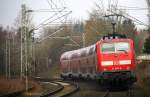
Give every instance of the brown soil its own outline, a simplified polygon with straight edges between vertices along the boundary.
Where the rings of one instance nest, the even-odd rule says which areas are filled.
[[[9,93],[13,93],[19,91],[25,91],[25,80],[23,79],[24,80],[16,79],[7,79],[3,77],[0,77],[0,96],[3,95],[5,95]],[[25,92],[18,96],[16,97],[36,97],[36,95],[38,95],[42,90],[42,89],[39,83],[36,82],[29,79],[28,83],[29,91],[27,92]]]
[[[19,79],[8,79],[0,77],[0,88],[1,86],[0,91],[0,95],[4,95],[10,93],[17,92],[15,91],[23,90],[24,89],[24,85],[23,85],[21,80]]]
[[[150,87],[150,61],[141,61],[137,66],[137,70],[138,84],[143,91],[149,95],[149,97],[150,97],[150,91],[149,93]]]
[[[40,95],[41,95],[42,91],[42,89],[41,85],[37,82],[33,81],[28,82],[31,84],[32,84],[33,87],[28,91],[23,93],[20,97],[36,97]]]

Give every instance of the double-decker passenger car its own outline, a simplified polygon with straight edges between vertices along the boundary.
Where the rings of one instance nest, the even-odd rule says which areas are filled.
[[[66,52],[63,54],[62,55],[60,59],[62,72],[61,75],[61,77],[66,78],[77,78],[75,77],[81,78],[85,78],[98,79],[101,84],[110,83],[129,83],[131,84],[136,81],[135,70],[136,65],[135,62],[135,53],[134,49],[133,40],[131,39],[123,38],[119,38],[119,36],[117,36],[114,38],[110,36],[106,37],[103,37],[106,39],[103,39],[94,44],[94,45],[76,50]]]
[[[75,77],[84,78],[96,78],[96,66],[97,62],[96,64],[97,61],[95,49],[95,45],[94,45],[87,47],[72,51],[65,52],[64,55],[63,53],[60,59],[61,65],[61,69],[62,71],[61,76],[64,78],[70,77],[70,78],[74,77],[75,79]]]

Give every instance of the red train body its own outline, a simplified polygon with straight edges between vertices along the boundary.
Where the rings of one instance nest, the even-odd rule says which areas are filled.
[[[133,43],[134,42],[130,39],[108,39],[104,40],[101,40],[99,41],[95,44],[91,46],[83,48],[76,50],[66,52],[63,54],[62,55],[60,59],[62,72],[61,75],[64,78],[70,77],[71,78],[77,77],[80,78],[85,78],[98,79],[103,85],[106,81],[108,83],[114,81],[112,82],[117,81],[116,83],[124,82],[131,83],[131,84],[136,81],[135,72],[134,72],[136,67],[135,60],[135,53]]]

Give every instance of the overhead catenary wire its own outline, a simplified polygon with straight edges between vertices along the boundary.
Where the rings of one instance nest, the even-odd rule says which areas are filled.
[[[58,15],[58,13],[56,14],[55,14],[49,18],[41,23],[38,27],[35,27],[35,29],[38,29],[45,25],[47,25],[55,21],[56,20],[57,20],[70,14],[71,13],[73,12],[71,11],[70,11],[66,12],[66,13],[50,21],[49,20],[53,18],[53,16]],[[59,14],[60,15],[60,12]],[[48,23],[45,23],[46,22]]]
[[[69,12],[65,14],[56,18],[57,19],[51,20],[50,22],[40,25],[42,26],[47,25],[54,21],[59,19],[71,13],[72,12]],[[36,29],[40,28],[40,26],[37,28]]]
[[[48,1],[50,0],[47,0],[47,2],[49,5],[52,10],[52,6],[50,2]]]
[[[120,8],[140,8],[142,7],[134,6],[117,6]]]
[[[120,8],[116,10],[140,10],[138,11],[143,10],[148,10],[148,8]]]
[[[59,8],[57,6],[53,1],[54,0],[50,0],[51,2],[55,7],[55,8]]]
[[[58,9],[49,10],[51,9],[39,9],[37,10],[28,10],[28,12],[32,12],[32,13],[36,12],[40,13],[38,12],[60,12],[58,11],[65,12],[69,12],[65,10],[66,11],[61,11],[61,9],[57,10]]]
[[[63,27],[60,27],[58,30],[47,36],[36,42],[40,42],[50,37],[52,37],[52,35],[56,34],[56,33],[61,31],[62,29],[63,31]]]
[[[49,25],[54,22],[58,20],[59,20],[59,21],[61,24],[65,22],[67,15],[68,15],[72,12],[70,11],[65,10],[67,9],[67,8],[63,6],[63,8],[59,8],[59,10],[57,9],[52,8],[52,10],[38,10],[41,11],[49,11],[50,12],[51,11],[56,13],[54,14],[40,23],[37,27],[32,28],[32,32],[34,30],[36,30],[44,26]],[[58,8],[56,4],[55,5],[56,1],[54,4],[53,0],[48,1],[50,0],[47,0],[47,1],[50,6],[53,5],[56,7],[54,8]],[[30,12],[32,12],[39,11],[37,10],[33,11]],[[65,18],[62,18],[63,17]],[[58,30],[59,32],[59,29]]]
[[[150,26],[146,24],[134,17],[128,14],[124,15],[126,14],[122,15],[122,17],[132,20],[132,21],[137,23],[141,25],[143,25],[148,27]],[[119,14],[113,11],[107,10],[114,14],[118,15]]]
[[[57,12],[48,18],[43,21],[36,27],[33,29],[38,29],[42,26],[40,25],[44,25],[42,24],[46,22],[49,20],[60,13],[61,12],[67,8],[63,8],[63,9]]]
[[[46,19],[42,22],[36,27],[33,29],[36,30],[45,26],[50,25],[56,21],[58,22],[59,20],[60,24],[64,24],[65,23],[66,25],[67,21],[66,23],[67,17],[71,12],[72,14],[72,11],[68,11],[66,7],[63,6],[63,8],[58,8],[57,3],[61,3],[60,2],[56,2],[55,0],[55,2],[52,0],[48,1],[50,0],[47,0],[47,1],[50,6],[50,8],[53,10],[39,10],[39,11],[46,12],[55,12],[53,15]],[[60,26],[60,28],[56,30],[56,31],[49,35],[43,38],[36,42],[40,42],[43,41],[48,38],[55,39],[67,39],[64,37],[57,37],[52,35],[54,35],[62,30],[63,30],[63,26]],[[70,36],[70,41],[71,41],[78,46],[80,45],[77,43],[72,39],[71,38]],[[38,10],[33,11],[36,12],[37,11],[38,12]]]
[[[67,21],[67,14],[65,19],[65,16],[64,17],[63,20],[60,20],[61,23],[65,23]],[[59,0],[59,3],[61,3],[61,6],[64,8],[66,7],[62,5],[62,2]],[[71,12],[71,11],[63,11],[63,12]],[[60,15],[64,14],[62,12],[60,12]],[[69,13],[69,14],[71,14]],[[64,22],[63,21],[64,20]],[[57,2],[56,2],[57,3]],[[61,19],[61,18],[60,19]]]

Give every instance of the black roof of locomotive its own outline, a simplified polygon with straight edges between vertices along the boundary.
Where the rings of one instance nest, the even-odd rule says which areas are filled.
[[[108,34],[103,36],[102,36],[101,40],[112,39],[126,39],[127,38],[125,34]]]

